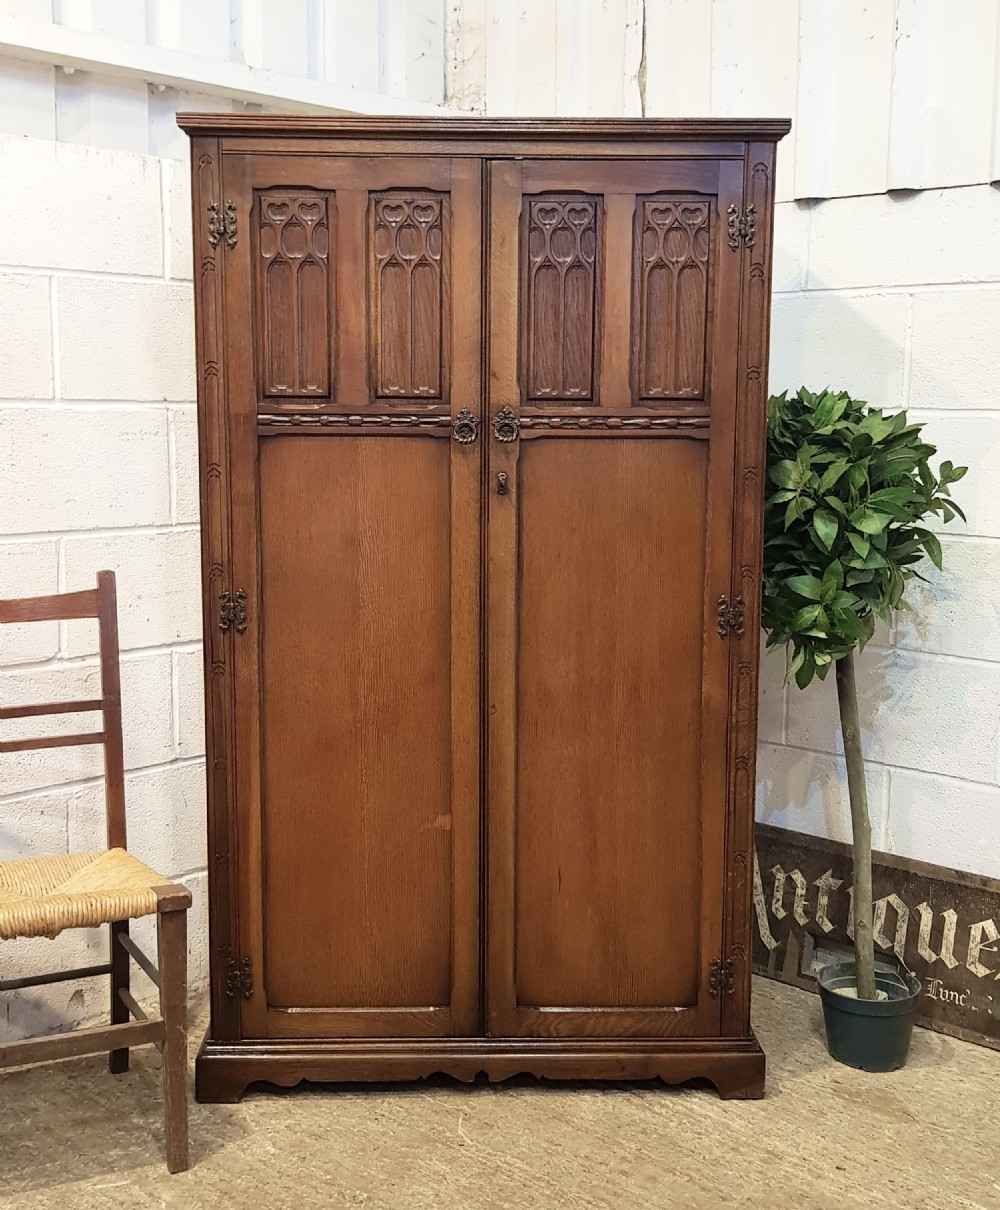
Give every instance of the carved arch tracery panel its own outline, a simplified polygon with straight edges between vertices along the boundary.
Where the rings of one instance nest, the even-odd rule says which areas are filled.
[[[372,194],[370,202],[370,332],[372,391],[374,398],[424,399],[436,403],[445,399],[448,348],[449,264],[449,209],[447,196],[427,191],[395,190]]]
[[[526,399],[533,402],[562,401],[585,403],[594,401],[595,389],[600,260],[601,200],[594,195],[545,193],[527,198],[523,239],[523,356]]]
[[[634,249],[634,286],[635,330],[633,380],[640,403],[669,399],[701,399],[707,396],[711,269],[713,204],[708,198],[659,194],[637,198]]]
[[[309,189],[268,189],[258,196],[257,265],[257,309],[260,328],[259,379],[264,397],[306,397],[324,400],[333,396],[332,276],[330,272],[330,234],[334,205],[333,195]]]

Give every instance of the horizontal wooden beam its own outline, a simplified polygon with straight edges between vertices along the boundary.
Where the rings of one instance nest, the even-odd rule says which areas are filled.
[[[148,1044],[157,1044],[163,1040],[164,1024],[160,1018],[151,1020],[96,1027],[32,1039],[0,1046],[0,1067],[16,1066],[43,1061],[51,1061]]]
[[[105,743],[105,732],[94,732],[57,736],[38,737],[29,739],[0,742],[0,753],[9,753],[69,746],[79,746]]]
[[[111,965],[108,963],[84,968],[55,972],[47,974],[0,980],[0,992],[19,990],[30,987],[41,986],[62,982],[111,974]]]
[[[26,61],[47,63],[71,70],[81,70],[171,87],[180,90],[279,107],[288,111],[305,113],[430,114],[448,112],[443,107],[360,89],[352,86],[290,76],[242,64],[217,60],[50,23],[35,22],[13,17],[0,17],[0,54]]]
[[[14,623],[91,618],[98,617],[98,596],[96,588],[74,592],[29,598],[0,600],[0,623]],[[0,18],[0,29],[10,21]],[[0,43],[0,54],[7,49]]]
[[[102,699],[71,701],[36,704],[13,707],[0,707],[0,720],[19,719],[33,717],[71,713],[102,711],[104,703]]]

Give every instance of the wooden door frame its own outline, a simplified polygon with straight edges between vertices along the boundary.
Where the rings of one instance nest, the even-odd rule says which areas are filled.
[[[486,1022],[490,1036],[627,1037],[718,1036],[722,1028],[725,981],[712,979],[713,968],[724,970],[726,915],[726,839],[732,812],[726,762],[718,760],[718,748],[727,751],[732,705],[729,696],[729,646],[717,635],[716,598],[732,594],[735,547],[731,527],[734,500],[733,479],[739,388],[730,350],[739,343],[741,258],[726,247],[727,209],[743,202],[743,161],[721,158],[715,163],[717,188],[715,288],[713,305],[725,296],[733,303],[715,316],[711,353],[714,390],[731,405],[712,412],[706,499],[723,517],[709,522],[703,605],[703,710],[716,722],[715,736],[702,735],[701,784],[705,801],[717,806],[704,812],[701,836],[702,898],[699,907],[699,975],[697,1003],[689,1009],[645,1009],[531,1008],[517,1004],[514,925],[517,748],[516,693],[510,684],[517,647],[516,587],[507,601],[497,586],[517,583],[517,465],[522,437],[505,445],[491,440],[486,453],[487,702],[486,815]],[[489,264],[486,273],[488,332],[486,402],[491,424],[503,407],[522,417],[519,349],[520,217],[523,194],[561,179],[551,162],[503,159],[486,162]],[[705,161],[635,161],[636,193],[651,192],[668,164],[679,192],[705,182]],[[571,186],[592,193],[622,164],[606,165],[599,160],[575,163]],[[648,416],[652,423],[634,435],[671,440],[672,429],[657,429],[651,419],[663,410],[636,407],[634,417]],[[589,422],[600,407],[559,406]],[[508,490],[501,499],[493,489],[494,477],[506,473]],[[602,372],[621,377],[622,367],[605,367]],[[594,437],[571,424],[566,432]],[[523,407],[529,418],[540,409]]]
[[[354,381],[347,399],[336,396],[325,402],[259,399],[256,362],[243,322],[230,323],[241,335],[227,344],[228,424],[232,466],[242,473],[232,475],[229,561],[233,581],[245,595],[248,626],[233,648],[232,745],[235,755],[230,815],[241,842],[231,870],[242,909],[233,923],[237,969],[250,972],[239,985],[237,1037],[427,1037],[474,1033],[480,1022],[479,828],[480,824],[479,606],[481,436],[470,446],[454,440],[453,427],[461,409],[480,414],[480,327],[477,310],[452,306],[451,375],[465,386],[437,405],[392,407],[392,401],[359,402]],[[259,442],[292,431],[298,424],[309,440],[352,440],[375,434],[448,441],[452,508],[466,499],[469,508],[452,514],[452,787],[452,804],[466,803],[465,817],[452,825],[451,994],[449,1004],[407,1008],[268,1009],[266,1002],[263,920],[259,644],[257,634],[260,581],[259,516]],[[453,199],[452,242],[478,246],[481,223],[481,175],[478,160],[420,156],[373,160],[366,157],[252,156],[227,155],[225,197],[234,204],[238,235],[225,285],[224,310],[231,316],[251,316],[254,285],[251,227],[255,191],[268,186],[329,190],[377,191],[389,188],[431,188],[449,192]],[[482,295],[475,268],[465,271],[465,295]],[[340,314],[353,325],[342,295],[345,284],[335,268]],[[337,216],[345,224],[363,217],[356,207]]]

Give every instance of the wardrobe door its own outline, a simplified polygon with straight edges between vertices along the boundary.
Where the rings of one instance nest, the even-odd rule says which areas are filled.
[[[229,155],[225,162],[225,197],[234,201],[237,239],[224,264],[234,493],[233,586],[245,592],[245,633],[235,637],[240,960],[251,962],[251,995],[241,1004],[242,1037],[406,1037],[466,1033],[479,1028],[480,594],[481,166],[472,159],[309,155]]]
[[[742,160],[493,161],[489,169],[487,571],[488,596],[487,1025],[492,1036],[712,1036],[721,1030],[719,963],[723,940],[729,647],[717,600],[730,594],[740,253],[732,250],[727,211],[742,201]]]

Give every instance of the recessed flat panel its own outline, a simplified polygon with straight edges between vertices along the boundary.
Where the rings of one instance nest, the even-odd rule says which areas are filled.
[[[701,885],[700,782],[703,614],[705,586],[707,443],[693,440],[558,439],[522,443],[519,465],[519,600],[517,609],[516,920],[515,973],[518,1005],[554,1007],[584,1006],[614,1008],[694,1005],[698,1000]]]
[[[449,442],[407,437],[291,437],[269,438],[260,450],[262,821],[265,985],[270,1008],[394,1007],[447,1005],[450,997],[451,896],[451,659]]]

